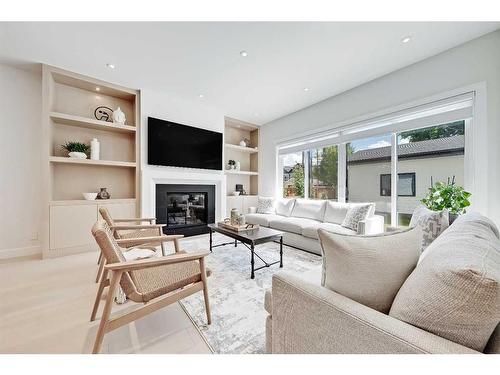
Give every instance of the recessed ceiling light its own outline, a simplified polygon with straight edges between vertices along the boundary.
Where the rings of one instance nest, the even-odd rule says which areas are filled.
[[[99,92],[100,91],[100,87],[96,87],[95,90]]]
[[[115,69],[115,65],[110,63],[107,63],[106,66],[107,67],[111,69]]]
[[[243,50],[243,51],[240,52],[240,55],[243,57],[247,57],[248,56],[248,52]]]
[[[411,37],[410,36],[406,36],[402,38],[401,41],[401,42],[405,44],[411,41]]]
[[[199,98],[204,98],[204,94],[199,94]]]
[[[310,91],[310,89],[306,87],[307,88],[303,88],[303,91],[306,92]]]

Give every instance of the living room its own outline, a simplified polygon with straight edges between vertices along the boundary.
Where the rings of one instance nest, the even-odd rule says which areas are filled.
[[[374,354],[483,354],[487,364],[500,353],[500,217],[498,131],[500,115],[500,23],[490,13],[482,18],[430,19],[422,15],[412,21],[395,13],[393,20],[346,16],[346,20],[273,15],[273,6],[266,20],[257,16],[241,19],[229,10],[226,17],[155,19],[118,13],[113,21],[85,14],[78,22],[55,22],[55,18],[15,15],[0,22],[0,66],[2,129],[2,190],[5,197],[1,217],[0,280],[5,287],[0,292],[0,360],[16,362],[9,354],[100,354],[113,367],[114,357],[101,354],[137,354],[126,361],[144,354],[170,354],[182,368],[187,354],[198,354],[200,370],[214,358],[200,354],[238,354],[224,364],[228,372],[234,357],[263,368],[268,357],[278,366],[293,357],[306,367],[311,360],[306,354],[358,354],[362,361]],[[482,360],[463,355],[459,360],[483,366]],[[436,356],[418,356],[434,367]]]

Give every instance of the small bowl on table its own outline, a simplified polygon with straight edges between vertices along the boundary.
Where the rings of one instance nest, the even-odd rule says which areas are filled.
[[[234,196],[239,196],[240,195],[240,191],[233,191],[232,194]]]

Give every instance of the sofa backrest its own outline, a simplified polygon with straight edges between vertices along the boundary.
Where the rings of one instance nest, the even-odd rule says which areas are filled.
[[[324,217],[325,209],[327,201],[323,200],[303,199],[297,198],[291,214],[292,218],[293,217],[305,218],[314,220],[323,221]]]
[[[282,216],[289,217],[292,213],[295,203],[295,199],[290,199],[285,198],[281,199],[278,199],[275,203],[275,213]]]
[[[350,207],[366,204],[368,203],[342,203],[333,201],[327,201],[326,204],[325,213],[323,221],[325,222],[337,224],[342,224],[342,223]],[[371,205],[368,217],[372,217],[375,212],[375,203],[369,203]]]

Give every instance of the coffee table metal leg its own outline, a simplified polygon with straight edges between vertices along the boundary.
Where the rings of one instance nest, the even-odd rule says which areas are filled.
[[[212,229],[209,229],[209,235],[210,233],[209,242],[210,248],[210,252],[213,252],[212,247]]]
[[[280,268],[283,268],[283,238],[281,235],[280,240]]]
[[[234,246],[237,247],[237,241],[235,238]]]
[[[253,279],[255,278],[254,271],[254,245],[252,242],[251,247],[251,279]]]

